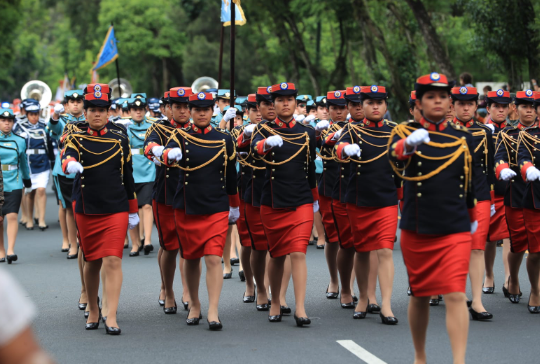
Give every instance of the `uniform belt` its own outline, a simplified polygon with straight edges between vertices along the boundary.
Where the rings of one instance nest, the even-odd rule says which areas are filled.
[[[132,155],[144,155],[144,149],[142,148],[131,148],[131,151]]]
[[[16,170],[18,169],[18,165],[7,165],[3,164],[2,166],[1,164],[1,170],[4,171],[9,171]]]
[[[44,154],[46,154],[46,150],[42,149],[27,149],[26,153],[29,155]]]

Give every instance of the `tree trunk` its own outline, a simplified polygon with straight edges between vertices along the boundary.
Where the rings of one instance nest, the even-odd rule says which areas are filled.
[[[530,0],[521,0],[522,4],[519,7],[526,20],[523,26],[528,29],[529,35],[527,46],[527,53],[529,73],[528,81],[534,79],[538,82],[540,75],[539,46],[540,48],[539,32],[535,28],[535,14],[534,7]],[[531,81],[531,88],[534,89],[534,88]]]
[[[444,47],[440,40],[432,23],[430,17],[421,0],[406,0],[412,11],[418,23],[429,52],[440,69],[440,72],[447,76],[452,80],[456,80],[456,75],[453,66],[448,55],[445,51]]]

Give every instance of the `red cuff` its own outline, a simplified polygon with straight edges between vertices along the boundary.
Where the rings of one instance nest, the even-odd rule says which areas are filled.
[[[337,146],[337,150],[336,153],[338,157],[338,159],[343,160],[347,159],[348,158],[347,156],[343,156],[343,150],[349,143],[344,142],[346,143],[341,143]]]
[[[170,165],[168,159],[168,153],[173,149],[171,148],[166,148],[168,149],[164,149],[162,156],[162,161],[165,165],[170,167]]]
[[[137,213],[138,211],[138,203],[137,199],[130,199],[129,201],[128,199],[129,205],[129,213]]]
[[[258,141],[256,144],[256,149],[258,154],[261,155],[265,155],[271,150],[264,151],[264,147],[266,139],[265,139]]]
[[[500,174],[501,170],[502,170],[506,168],[510,168],[508,164],[509,163],[503,163],[496,167],[496,171],[495,172],[497,180],[501,179],[500,178]]]
[[[318,188],[316,187],[312,189],[311,190],[313,198],[313,201],[318,201],[319,199],[319,197]]]
[[[412,154],[413,153],[405,155],[405,150],[406,152],[405,145],[405,140],[407,139],[402,139],[397,142],[396,141],[395,147],[393,152],[398,160],[405,160],[409,158]]]
[[[153,155],[154,154],[150,155],[152,147],[158,146],[160,145],[154,142],[150,142],[147,146],[144,151],[145,156],[150,159],[152,159]]]
[[[250,145],[251,139],[244,140],[244,133],[241,133],[237,140],[238,146],[240,148],[244,148]]]
[[[494,204],[495,202],[495,191],[493,190],[490,191],[491,204]]]
[[[240,201],[239,194],[237,193],[234,195],[229,195],[229,206],[232,207],[239,207],[240,205]]]
[[[476,207],[468,209],[469,214],[470,218],[470,222],[473,223],[471,222],[477,221],[476,212]]]
[[[337,141],[338,140],[334,140],[333,138],[335,134],[336,133],[333,133],[328,135],[324,142],[325,144],[330,146],[334,146]]]
[[[398,200],[403,200],[403,187],[399,187],[398,189],[397,187],[397,192]]]
[[[526,174],[526,172],[528,168],[533,167],[533,164],[530,162],[526,162],[521,169],[521,173],[523,180],[523,181],[527,181]]]
[[[62,165],[62,169],[65,174],[69,174],[66,171],[67,165],[70,161],[74,161],[77,162],[77,160],[73,157],[67,157],[67,158],[63,160]]]

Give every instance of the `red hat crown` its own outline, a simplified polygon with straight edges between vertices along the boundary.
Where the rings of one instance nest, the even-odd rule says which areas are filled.
[[[276,84],[271,86],[271,91],[269,92],[276,92],[288,90],[291,91],[296,91],[295,84],[293,83],[282,82],[284,83]]]
[[[192,89],[189,87],[174,87],[176,88],[171,88],[168,93],[168,96],[166,92],[166,95],[163,97],[171,97],[175,98],[180,97],[190,97],[193,93]]]
[[[249,94],[247,100],[247,102],[251,103],[255,103],[256,101],[256,94]]]
[[[213,98],[214,98],[212,93],[204,92],[198,92],[197,94],[193,93],[193,94],[189,96],[189,102],[194,101],[213,100]]]
[[[448,86],[449,84],[447,77],[443,74],[440,74],[436,72],[435,72],[430,73],[430,74],[419,77],[416,81],[417,84],[422,85],[429,86],[427,85],[438,86]]]
[[[343,99],[346,92],[346,90],[337,90],[335,91],[331,91],[327,92],[327,99],[331,100],[342,99]]]
[[[498,89],[500,90],[493,91],[489,91],[487,95],[488,98],[492,98],[503,97],[510,98],[510,94],[509,91],[506,91],[502,89]]]
[[[462,86],[460,87],[454,87],[451,89],[451,93],[454,95],[478,95],[477,89],[474,87],[470,87]]]

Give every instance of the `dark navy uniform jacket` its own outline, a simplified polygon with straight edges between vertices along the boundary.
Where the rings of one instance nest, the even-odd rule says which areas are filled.
[[[178,184],[180,172],[180,168],[172,168],[162,163],[156,167],[156,178],[153,187],[153,198],[156,202],[170,206],[172,206]],[[181,128],[187,126],[189,122],[184,124],[176,123],[173,125],[167,120],[161,120],[156,122],[149,128],[145,138],[144,149],[144,153],[148,158],[152,160],[154,156],[151,149],[156,146],[166,146],[171,135],[176,128]]]
[[[228,211],[231,206],[238,206],[234,199],[238,198],[235,143],[228,132],[211,126],[201,129],[191,123],[187,128],[174,131],[163,153],[162,160],[168,163],[168,154],[172,148],[182,148],[182,158],[179,162],[180,170],[179,180],[172,206],[176,209],[183,209],[189,215],[205,215]],[[207,165],[201,168],[196,168],[210,161],[220,152],[221,154]],[[200,141],[217,141],[218,143],[206,144]],[[185,135],[186,133],[197,139],[195,141]]]
[[[524,193],[523,206],[524,208],[533,209],[540,209],[540,181],[526,181],[526,172],[528,168],[533,166],[540,169],[540,128],[536,125],[521,131],[518,152],[518,162],[522,178],[525,181],[526,185]]]
[[[336,160],[333,146],[325,142],[326,136],[335,133],[347,123],[343,122],[335,123],[330,121],[330,128],[322,132],[317,144],[318,144],[323,165],[323,170],[318,182],[318,189],[319,195],[332,198],[334,194],[334,190],[342,172],[340,163]]]
[[[335,146],[337,157],[341,160],[350,160],[350,165],[345,199],[346,203],[354,204],[361,207],[385,207],[397,205],[398,201],[398,190],[401,186],[401,180],[394,172],[386,156],[388,143],[392,130],[396,124],[386,120],[375,122],[366,119],[360,124],[347,124]],[[361,158],[345,156],[343,152],[344,147],[351,144],[358,144],[361,150]],[[399,166],[403,163],[395,161]]]
[[[493,122],[490,124],[494,126],[494,132],[492,133],[494,149],[494,153],[497,146],[498,146],[499,136],[500,132],[507,126],[506,120],[500,124]],[[494,194],[498,196],[504,196],[506,191],[507,181],[502,181],[494,177],[495,181],[494,182]],[[495,155],[493,158],[495,163]]]
[[[495,149],[495,168],[496,178],[499,179],[501,170],[505,168],[510,168],[517,174],[514,178],[507,182],[504,198],[504,205],[515,208],[523,208],[523,200],[526,185],[521,175],[520,169],[518,165],[518,139],[520,131],[527,127],[518,122],[517,126],[512,126],[510,125],[504,128],[499,134],[497,145]]]
[[[301,123],[297,123],[294,119],[287,123],[278,118],[273,121],[263,121],[254,130],[251,143],[252,153],[263,156],[267,163],[261,200],[261,204],[277,209],[282,208],[294,209],[305,204],[312,203],[319,198],[316,188],[315,163],[316,153],[316,138],[314,129]],[[283,145],[264,151],[265,139],[275,134],[267,130],[264,126],[274,130],[284,138],[295,138],[290,142],[284,141]],[[278,165],[269,163],[281,163],[295,156],[291,160],[285,163]]]
[[[239,155],[238,159],[242,160],[254,167],[244,166],[246,174],[242,176],[242,180],[245,181],[245,190],[243,194],[243,198],[245,202],[255,207],[260,207],[262,193],[266,171],[266,164],[261,156],[256,153],[253,153],[251,149],[251,138],[244,138],[244,134],[242,132],[238,138],[238,151],[249,153],[245,156]],[[264,120],[260,122],[266,122]]]
[[[471,227],[470,223],[476,219],[473,207],[476,202],[472,177],[466,187],[465,160],[465,154],[461,154],[454,162],[431,177],[422,181],[410,181],[404,180],[404,200],[400,228],[423,234],[445,235],[464,232],[470,232]],[[458,148],[467,148],[474,153],[472,136],[465,127],[460,126],[444,121],[439,124],[432,124],[422,118],[421,123],[411,122],[406,125],[415,129],[424,128],[428,129],[431,143],[454,143],[458,140],[465,140],[467,144],[449,148],[443,148],[422,144],[417,147],[415,152],[405,156],[405,139],[395,134],[389,146],[388,153],[391,162],[403,161],[405,167],[404,176],[409,177],[420,177],[428,174],[444,164],[449,158],[439,160],[420,158],[419,154],[428,157],[444,157],[458,151]],[[403,127],[399,124],[396,128]]]
[[[74,181],[72,199],[76,203],[75,212],[85,214],[110,214],[122,212],[137,213],[138,209],[134,184],[131,152],[127,135],[124,129],[120,129],[112,123],[108,123],[98,132],[81,123],[80,130],[68,134],[64,140],[64,147],[61,158],[64,173],[69,161],[78,161],[86,169],[81,173],[77,173]]]
[[[27,119],[17,124],[14,128],[13,132],[26,140],[26,152],[28,156],[28,163],[32,174],[44,172],[51,169],[51,162],[55,159],[54,150],[51,137],[47,129],[47,125],[41,120],[35,124],[31,124]]]
[[[239,163],[239,167],[237,171],[237,181],[239,196],[241,200],[245,200],[245,192],[247,188],[250,177],[252,174],[252,168],[244,162],[242,163],[243,159],[248,158],[249,153],[250,149],[249,145],[241,147],[239,147],[237,142],[239,137],[243,132],[245,125],[240,125],[233,128],[232,132],[232,136],[235,143],[237,147],[237,160]]]

